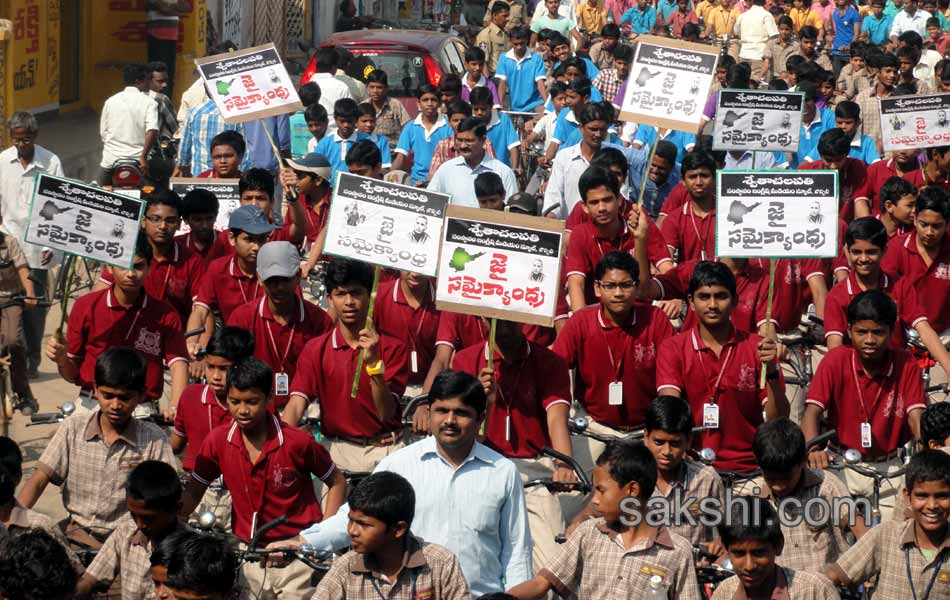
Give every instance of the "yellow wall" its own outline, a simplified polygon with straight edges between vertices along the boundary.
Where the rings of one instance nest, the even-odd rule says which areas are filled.
[[[9,41],[1,42],[6,44],[6,79],[1,83],[6,100],[6,117],[18,110],[29,110],[38,112],[57,108],[59,100],[59,39],[60,27],[59,0],[3,0],[0,4],[0,17],[8,19],[12,22],[13,29]]]

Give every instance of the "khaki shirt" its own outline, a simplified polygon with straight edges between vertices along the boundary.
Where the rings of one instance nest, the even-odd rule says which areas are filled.
[[[821,575],[795,571],[784,567],[780,572],[780,576],[771,596],[773,600],[839,600],[840,596],[835,588],[828,579]],[[744,587],[740,585],[739,577],[730,577],[722,582],[713,593],[712,600],[748,600]]]
[[[0,243],[0,297],[7,297],[24,293],[18,269],[30,267],[20,245],[14,237],[8,234],[2,234],[3,239]]]
[[[505,0],[510,8],[509,19],[506,27],[509,31],[513,28],[525,24],[525,19],[524,17],[525,9],[523,4],[517,0]],[[483,22],[485,26],[489,25],[491,21],[491,9],[497,0],[491,0],[488,5]]]
[[[494,24],[490,24],[479,32],[476,38],[476,45],[485,52],[487,67],[490,72],[494,73],[497,67],[498,61],[502,54],[508,50],[508,33]]]

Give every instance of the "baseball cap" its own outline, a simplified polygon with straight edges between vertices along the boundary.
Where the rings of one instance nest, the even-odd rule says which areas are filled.
[[[257,272],[260,280],[265,281],[273,277],[283,277],[288,278],[297,275],[300,271],[300,256],[297,250],[291,243],[284,241],[276,241],[264,244],[259,251],[257,258]]]
[[[291,159],[287,159],[287,164],[296,171],[311,173],[318,175],[326,180],[330,180],[331,170],[331,166],[328,160],[324,155],[317,153],[310,153],[296,161]]]
[[[253,235],[269,233],[275,230],[276,226],[268,221],[265,213],[257,205],[245,205],[234,210],[230,215],[228,225],[231,230],[241,230]]]
[[[539,212],[538,200],[535,195],[523,192],[514,194],[508,198],[506,206],[506,212],[510,212],[535,216],[537,216]]]

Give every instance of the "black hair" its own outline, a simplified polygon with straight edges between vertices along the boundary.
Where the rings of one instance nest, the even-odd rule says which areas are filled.
[[[938,62],[935,66],[935,73],[938,79],[945,80],[950,78],[950,60],[945,59]]]
[[[484,139],[487,134],[487,128],[483,120],[475,117],[466,117],[458,124],[456,133],[459,133],[471,131],[479,138]]]
[[[334,103],[334,118],[339,118],[354,121],[359,117],[359,107],[355,100],[351,98],[341,98]]]
[[[685,23],[681,31],[681,37],[685,39],[693,37],[699,37],[701,30],[698,24],[692,23]]]
[[[719,59],[716,67],[717,71],[722,70],[727,72],[732,65],[736,63],[736,60],[732,56],[727,54]]]
[[[381,152],[376,143],[369,139],[362,139],[351,145],[347,151],[345,161],[346,165],[360,164],[372,167],[376,167],[381,166],[382,162]]]
[[[850,58],[858,57],[863,59],[866,55],[868,50],[868,44],[865,43],[859,40],[855,40],[850,46],[849,53]]]
[[[145,235],[139,235],[136,241],[134,256],[145,259],[150,264],[154,254],[152,247]]]
[[[454,92],[456,95],[460,94],[462,87],[462,80],[456,73],[450,73],[443,77],[438,86],[437,92]]]
[[[481,105],[487,105],[491,106],[494,102],[494,98],[490,89],[483,86],[478,86],[471,90],[469,97],[469,101],[472,106]]]
[[[177,536],[174,549],[169,558],[167,565],[169,587],[176,590],[185,590],[201,594],[214,593],[228,594],[235,588],[239,567],[236,554],[228,545],[227,541],[214,535],[185,530]]]
[[[561,45],[570,44],[567,38],[559,32],[555,31],[552,31],[548,38],[549,47],[553,50],[556,47]]]
[[[542,28],[537,34],[539,42],[550,42],[551,38],[556,35],[560,35],[559,33],[549,28]]]
[[[774,508],[766,499],[752,496],[738,496],[731,499],[730,510],[718,527],[719,534],[724,547],[728,550],[731,545],[744,541],[752,541],[769,544],[779,553],[784,545],[784,536],[781,529],[781,524]]]
[[[735,277],[731,270],[723,263],[708,261],[698,261],[695,266],[688,285],[687,292],[687,297],[692,297],[699,288],[707,286],[721,286],[726,288],[730,293],[734,300],[737,296],[737,286]]]
[[[789,89],[788,83],[784,79],[776,78],[772,78],[768,83],[768,90],[779,91],[785,91]]]
[[[877,57],[877,63],[876,68],[881,69],[887,67],[899,69],[899,61],[897,57],[893,54],[888,53],[884,53]]]
[[[219,203],[215,194],[207,189],[201,188],[196,188],[186,193],[180,204],[180,217],[185,218],[195,214],[217,214],[219,211]]]
[[[485,62],[485,52],[480,48],[476,46],[469,46],[465,51],[464,56],[464,60],[466,63],[471,62]]]
[[[328,264],[324,274],[324,283],[327,294],[331,294],[336,288],[353,285],[363,286],[368,294],[372,288],[374,277],[374,270],[368,263],[347,259],[334,259]]]
[[[625,44],[619,44],[614,48],[613,55],[614,60],[621,60],[629,63],[632,61],[634,53],[633,47]]]
[[[146,205],[145,212],[146,214],[149,208],[155,206],[164,205],[173,208],[179,216],[182,214],[182,201],[180,196],[175,192],[166,188],[159,188],[145,196]]]
[[[672,165],[675,165],[678,153],[678,148],[674,143],[668,140],[659,140],[656,144],[654,154],[664,159]],[[645,168],[648,170],[653,165],[649,165]]]
[[[568,84],[567,88],[574,91],[579,95],[583,97],[590,97],[592,85],[590,80],[586,77],[579,77]]]
[[[306,107],[304,114],[305,120],[308,122],[323,122],[328,123],[329,119],[329,116],[324,106],[318,103],[314,103]]]
[[[97,357],[94,372],[94,382],[97,387],[106,387],[143,393],[146,389],[146,363],[142,355],[132,348],[124,346],[114,346],[107,349]]]
[[[157,72],[161,72],[168,73],[168,67],[166,63],[162,61],[151,61],[146,64],[146,70],[149,76],[153,73]]]
[[[727,77],[727,87],[734,89],[749,89],[751,84],[751,76],[752,72],[751,67],[748,63],[740,62],[730,67]]]
[[[646,411],[644,418],[644,426],[646,431],[663,431],[687,436],[691,435],[693,424],[691,409],[688,402],[678,396],[660,395],[651,402]]]
[[[950,220],[950,200],[946,191],[940,187],[932,186],[923,187],[919,192],[915,209],[915,214],[919,214],[925,210],[929,210],[938,213],[946,220]]]
[[[228,368],[227,377],[227,389],[235,388],[240,391],[247,391],[253,389],[263,392],[265,396],[270,396],[273,388],[273,371],[266,363],[254,357],[250,356],[234,363]]]
[[[447,77],[440,83],[440,87],[438,88],[430,84],[422,84],[418,86],[416,95],[417,99],[421,99],[424,95],[428,94],[432,94],[438,98],[440,96],[439,91],[443,89],[441,84],[445,84],[448,77]],[[458,79],[460,86],[462,80]]]
[[[317,103],[318,103],[321,97],[322,93],[320,86],[314,82],[309,82],[300,87],[298,94],[305,108]]]
[[[334,73],[339,58],[333,47],[325,47],[317,49],[315,66],[317,72],[328,73]]]
[[[922,483],[934,481],[940,482],[950,485],[950,454],[937,450],[927,449],[915,454],[907,465],[905,473],[905,486],[908,493],[913,493],[914,486],[918,483]]]
[[[529,26],[525,25],[520,25],[511,28],[508,32],[509,40],[516,39],[529,40],[531,36],[531,31]]]
[[[415,495],[412,485],[403,477],[397,473],[386,471],[381,471],[370,475],[359,483],[353,490],[347,499],[351,511],[356,510],[381,521],[388,527],[395,526],[401,521],[411,526],[415,511]]]
[[[797,466],[803,463],[806,455],[806,447],[804,435],[800,427],[786,417],[780,417],[761,424],[755,431],[753,442],[753,451],[758,465],[762,470],[777,473],[787,473]]]
[[[492,171],[484,171],[476,176],[474,183],[474,190],[476,198],[481,198],[498,195],[505,199],[507,192],[500,176],[496,173]]]
[[[604,25],[601,31],[601,37],[612,37],[619,38],[621,34],[621,28],[616,24],[611,22]]]
[[[884,250],[886,249],[888,239],[886,228],[882,222],[878,219],[873,217],[863,217],[856,219],[849,224],[846,230],[844,242],[846,246],[852,246],[857,240],[865,241]]]
[[[150,567],[161,566],[167,567],[181,540],[191,534],[193,530],[182,527],[174,530],[164,537],[153,549],[149,559]]]
[[[77,582],[77,575],[62,544],[42,529],[31,529],[18,533],[10,533],[0,546],[0,595],[6,600],[50,600],[71,598]]]
[[[898,37],[898,41],[918,49],[923,47],[923,39],[921,35],[915,31],[905,31]],[[911,0],[915,2],[918,0]]]
[[[476,600],[517,600],[516,596],[503,592],[495,592],[493,593],[485,594],[478,597]]]
[[[228,146],[232,147],[238,156],[243,156],[246,152],[246,142],[244,137],[236,131],[232,130],[224,130],[212,138],[209,148],[212,149],[218,146]]]
[[[625,179],[629,169],[629,164],[626,157],[619,148],[611,146],[606,147],[601,147],[593,156],[590,162],[590,166],[599,166],[609,171],[609,167],[620,167]]]
[[[705,168],[709,170],[714,176],[717,170],[717,165],[714,157],[709,152],[695,151],[686,154],[682,162],[681,173],[684,175],[689,171]]]
[[[145,65],[136,63],[126,65],[123,69],[123,81],[126,86],[133,86],[137,83],[145,80],[150,76]]]
[[[794,24],[791,18],[787,15],[783,15],[777,20],[777,25],[780,26],[784,25],[793,28]]]
[[[343,46],[335,46],[334,49],[337,55],[337,68],[345,71],[354,58],[352,53]]]
[[[146,460],[137,465],[128,476],[126,491],[129,498],[144,502],[147,508],[173,514],[177,513],[182,496],[182,484],[177,472],[172,466],[164,462],[156,460]]]
[[[835,117],[845,119],[853,119],[855,120],[860,119],[860,108],[857,103],[850,101],[840,101],[835,108]]]
[[[429,392],[428,399],[430,404],[438,400],[444,400],[458,397],[467,406],[474,409],[479,417],[485,414],[487,400],[485,395],[484,388],[479,379],[468,373],[462,371],[448,370],[443,370],[434,379]]]
[[[841,129],[836,127],[823,132],[820,136],[817,147],[819,155],[823,158],[834,158],[847,156],[850,151],[851,138]]]
[[[274,196],[275,184],[274,178],[270,171],[260,168],[250,168],[241,175],[239,182],[239,194],[243,194],[246,191],[264,191],[272,200]]]
[[[912,46],[904,46],[896,49],[896,55],[898,59],[908,59],[915,64],[920,61],[921,50]]]
[[[22,476],[22,465],[23,459],[21,450],[13,439],[6,437],[0,437],[0,506],[5,506],[12,502],[14,498],[16,488]]]
[[[381,84],[388,87],[388,77],[385,71],[381,69],[373,69],[366,77],[366,84],[373,83]]]
[[[926,447],[930,441],[936,441],[939,445],[943,446],[950,435],[950,403],[944,402],[936,402],[928,405],[922,413],[920,421],[921,440]]]
[[[456,114],[461,114],[467,117],[471,117],[472,115],[471,105],[464,101],[460,100],[456,100],[449,102],[446,106],[446,115],[449,117]]]
[[[849,325],[866,320],[886,325],[893,330],[897,319],[897,308],[893,299],[881,290],[866,290],[856,295],[847,307],[847,321]]]
[[[227,326],[222,328],[216,328],[205,349],[205,354],[222,358],[233,363],[254,355],[254,338],[252,333],[243,327]]]
[[[371,116],[375,122],[377,114],[371,103],[360,103],[358,106],[358,118],[361,118],[365,116]]]
[[[883,213],[886,202],[897,204],[902,197],[909,195],[916,197],[918,189],[913,184],[901,177],[896,176],[892,176],[885,181],[879,192],[881,212]]]
[[[609,270],[620,270],[628,273],[635,282],[639,282],[639,266],[633,256],[626,252],[612,251],[603,255],[595,266],[594,275],[597,280],[601,280]]]
[[[806,25],[800,28],[799,33],[799,39],[817,40],[819,34],[818,29],[813,26]]]
[[[590,190],[600,187],[605,187],[611,191],[614,195],[619,195],[620,191],[616,177],[601,167],[591,165],[581,175],[578,181],[579,192],[582,202],[586,202],[587,195]]]
[[[510,7],[507,3],[502,0],[498,0],[491,6],[491,14],[494,15],[498,13],[506,10],[510,11]]]
[[[609,102],[597,102],[586,104],[581,111],[577,118],[578,123],[582,126],[594,121],[603,121],[609,124],[614,121],[615,111],[614,107]]]
[[[559,95],[564,94],[567,90],[567,85],[563,82],[558,81],[554,81],[551,85],[549,89],[549,97],[553,99],[555,97]]]
[[[644,501],[651,497],[656,486],[657,470],[655,459],[650,451],[641,443],[622,440],[616,440],[608,443],[603,451],[596,460],[596,467],[607,467],[610,476],[619,486],[623,486],[633,481],[638,482],[640,489],[640,499]]]

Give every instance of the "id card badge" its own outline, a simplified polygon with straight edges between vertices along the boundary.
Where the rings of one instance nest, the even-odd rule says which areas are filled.
[[[610,382],[608,388],[608,404],[611,406],[623,406],[623,383],[620,381]]]
[[[288,374],[284,373],[275,373],[275,391],[276,395],[289,395],[289,383],[290,383]]]
[[[510,437],[511,429],[511,418],[510,413],[506,415],[505,428],[505,440],[510,443],[511,435]]]
[[[418,373],[418,360],[417,351],[413,350],[410,355],[411,363],[411,372],[415,374]]]
[[[861,442],[862,448],[871,448],[872,444],[872,437],[871,428],[870,424],[866,422],[862,422],[860,426],[861,432]]]
[[[704,404],[703,409],[703,426],[708,429],[718,429],[719,425],[719,407],[715,404]]]

